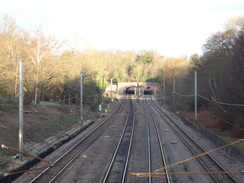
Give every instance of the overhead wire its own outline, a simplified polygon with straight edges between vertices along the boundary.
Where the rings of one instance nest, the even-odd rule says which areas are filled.
[[[48,163],[52,164],[52,162],[48,160],[46,160],[42,158],[36,156],[23,152],[17,150],[6,146],[3,144],[1,144],[1,148],[10,150],[11,151],[23,154],[24,155],[25,155],[38,159],[42,161],[48,162]]]
[[[210,115],[220,120],[225,122],[226,123],[230,124],[230,125],[235,127],[243,131],[244,131],[244,128],[238,126],[233,124],[234,123],[231,123],[213,114],[209,113]]]
[[[211,102],[222,105],[226,105],[236,107],[244,107],[244,104],[233,104],[221,102],[214,100],[212,100],[199,94],[197,94],[197,96],[210,102]],[[223,119],[219,118],[219,117],[212,114],[211,115],[215,117],[216,117],[221,120],[239,129],[243,131],[244,129],[244,128],[240,127],[229,122]],[[182,94],[176,91],[175,92],[176,94],[183,97],[193,97],[196,95],[192,94]]]
[[[240,171],[230,172],[175,172],[163,173],[165,172],[159,173],[131,173],[131,175],[135,175],[137,177],[149,177],[149,176],[151,177],[166,178],[165,174],[166,175],[185,175],[200,174],[243,174],[244,172],[244,170]]]
[[[208,101],[222,105],[234,106],[239,107],[244,107],[244,104],[234,104],[222,102],[214,100],[212,100],[199,94],[197,94],[198,97],[199,95],[199,97]],[[183,97],[193,97],[196,95],[193,94],[182,94],[176,91],[174,93]]]
[[[153,176],[164,175],[167,173],[160,173],[159,171],[175,166],[188,161],[205,155],[216,151],[224,148],[228,146],[236,144],[244,141],[244,139],[240,139],[238,140],[233,142],[217,148],[211,150],[198,155],[192,157],[175,163],[158,169],[156,171],[155,169],[153,173],[131,173],[131,175],[134,175],[138,177]],[[244,173],[244,170],[236,172],[213,172],[214,173]],[[203,173],[205,174],[209,173],[210,175],[212,172],[205,172],[207,173]],[[198,174],[196,173],[200,174],[197,172],[192,172],[194,174]],[[179,174],[181,174],[181,172],[176,173]],[[190,174],[191,174],[191,172],[187,172]],[[169,173],[172,174],[174,173]]]
[[[68,101],[75,98],[80,96],[80,94],[79,94],[77,95],[76,95],[70,98],[62,100],[56,101],[57,104],[58,102],[58,104],[63,102]],[[17,104],[13,105],[15,104],[10,104],[0,103],[0,106],[4,106],[15,107],[20,106]],[[97,94],[92,95],[86,96],[86,98],[89,97],[87,98],[97,96]],[[35,106],[35,104],[31,104],[33,105],[23,105],[26,106]]]
[[[175,92],[176,94],[181,96],[184,97],[194,97],[196,95],[192,94],[186,95],[188,94],[182,94],[176,91]]]
[[[32,157],[36,159],[40,159],[38,160],[43,161],[49,163],[50,165],[44,167],[40,167],[31,169],[16,171],[17,172],[12,172],[0,174],[0,177],[4,177],[12,175],[17,174],[33,171],[47,168],[60,165],[61,164],[54,164],[54,163],[50,161],[36,156],[23,152],[20,151],[6,146],[4,144],[0,144],[0,147],[4,149],[11,150],[9,151],[17,152],[24,155]]]
[[[37,171],[35,170],[40,170],[48,168],[55,166],[58,166],[58,164],[53,164],[51,165],[42,167],[34,168],[26,170],[23,170],[15,172],[6,173],[0,174],[0,177],[4,177],[13,175],[17,174],[21,174],[26,172]]]
[[[198,95],[198,96],[208,101],[222,105],[234,106],[239,107],[244,107],[244,104],[233,104],[221,102],[214,100],[212,100],[203,96],[199,94]]]

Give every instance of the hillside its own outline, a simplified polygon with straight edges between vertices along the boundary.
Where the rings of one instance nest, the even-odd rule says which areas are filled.
[[[54,142],[63,137],[82,127],[82,123],[80,123],[79,107],[74,105],[45,106],[40,105],[38,106],[26,106],[24,110],[24,148],[27,153],[30,153],[35,155],[49,146]],[[18,133],[19,123],[18,110],[15,106],[15,108],[8,109],[8,111],[1,111],[0,126],[0,143],[12,148],[18,149]],[[16,159],[11,158],[17,153],[15,153],[1,148],[0,155],[0,172],[10,169],[18,167],[20,162]],[[85,108],[85,118],[93,119],[97,115],[89,111]]]

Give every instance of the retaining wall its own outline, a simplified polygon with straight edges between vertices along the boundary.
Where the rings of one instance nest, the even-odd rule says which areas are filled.
[[[215,145],[218,147],[219,147],[229,144],[219,136],[216,134],[203,127],[192,123],[185,119],[182,119],[186,125],[187,125],[201,133],[202,135],[208,139]],[[242,151],[236,147],[234,146],[228,146],[222,149],[222,151],[223,151],[227,154],[239,161],[243,163],[244,163],[244,151]]]

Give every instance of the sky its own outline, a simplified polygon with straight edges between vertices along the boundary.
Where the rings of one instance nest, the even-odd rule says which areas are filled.
[[[69,46],[81,50],[87,49],[108,50],[119,50],[123,51],[132,50],[136,51],[145,50],[153,50],[166,57],[176,57],[189,56],[195,53],[202,55],[202,46],[211,35],[219,31],[224,30],[224,25],[229,19],[244,15],[244,0],[37,0],[7,0],[0,3],[0,17],[7,14],[16,20],[17,24],[27,30],[33,30],[42,29],[47,36],[51,35],[61,40],[68,40]]]

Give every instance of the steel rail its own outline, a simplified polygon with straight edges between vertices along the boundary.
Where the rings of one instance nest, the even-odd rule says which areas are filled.
[[[160,117],[162,117],[167,120],[164,120],[181,140],[186,146],[194,156],[206,152],[196,141],[192,138],[176,123],[166,114],[154,100],[149,101],[155,105],[151,105],[156,107],[154,108],[158,110],[159,110],[163,116]],[[205,155],[207,156],[196,158],[207,172],[227,172],[215,159],[208,154]],[[231,175],[227,173],[220,175],[222,174],[213,174],[209,173],[213,181],[217,182],[221,182],[224,180],[228,182],[227,179],[229,179],[229,181],[233,183],[237,183],[238,181]],[[211,164],[209,165],[205,165],[207,164]]]
[[[123,166],[122,169],[123,167],[122,177],[119,177],[119,181],[123,183],[125,180],[127,169],[129,159],[132,145],[134,133],[134,119],[135,121],[134,112],[134,107],[131,100],[130,101],[130,111],[127,116],[126,122],[120,137],[109,164],[104,177],[102,181],[103,183],[108,182],[109,178],[110,178],[113,167],[117,156],[119,151],[125,146],[128,148],[125,157],[122,157],[124,161],[125,160],[124,166],[120,163],[120,166]],[[128,133],[130,134],[130,138],[129,142],[130,143],[126,142],[125,137],[124,139],[126,133]],[[129,129],[131,124],[129,124],[131,121],[132,125],[131,130]],[[125,144],[122,145],[123,141],[123,139]],[[117,176],[116,181],[118,181],[118,177]]]
[[[135,108],[133,103],[131,100],[132,108],[132,118],[133,116],[132,123],[132,130],[131,134],[129,147],[127,155],[127,157],[124,170],[123,174],[122,183],[126,182],[125,181],[127,169],[129,161],[131,150],[134,136],[135,124]]]
[[[163,166],[165,167],[167,166],[165,154],[165,151],[163,147],[161,138],[160,137],[157,123],[151,108],[150,108],[148,104],[147,106],[148,110],[153,120],[152,120],[153,122],[157,137],[160,149],[160,153],[161,155]],[[170,183],[171,182],[170,179],[168,172],[168,169],[167,168],[163,170],[165,171],[165,176],[166,182]],[[149,104],[148,99],[147,97],[147,103]]]
[[[64,163],[64,167],[58,170],[54,175],[51,180],[47,181],[50,183],[54,181],[75,159],[93,142],[97,139],[97,138],[110,124],[114,122],[114,120],[120,113],[124,108],[126,104],[126,102],[124,99],[120,104],[115,110],[115,111],[102,121],[100,125],[99,125],[92,131],[83,138],[80,140],[71,148],[62,155],[62,156],[55,160],[53,164],[60,164],[59,162],[65,158],[66,157],[80,145],[86,141],[90,141],[85,143],[88,143],[78,151],[75,155],[70,158]],[[47,174],[49,170],[53,169],[54,168],[53,166],[45,169],[33,179],[29,182],[31,183],[35,182],[41,178],[43,176]],[[92,139],[89,139],[89,137],[92,137]],[[91,136],[94,135],[93,137]]]
[[[148,172],[151,172],[152,171],[151,166],[152,166],[151,161],[151,150],[150,135],[151,137],[150,128],[149,119],[147,115],[146,114],[147,128],[147,140],[148,154]],[[151,183],[152,181],[152,177],[150,176],[148,176],[148,182]],[[144,105],[143,105],[144,107],[146,106]]]

